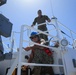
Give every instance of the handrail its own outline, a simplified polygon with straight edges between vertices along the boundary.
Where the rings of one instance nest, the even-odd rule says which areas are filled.
[[[75,48],[74,48],[73,44],[74,44],[74,40],[76,39],[75,35],[76,37],[76,33],[63,24],[58,21],[58,24],[62,26],[68,30],[70,34],[70,39],[72,39],[72,41],[68,40],[71,42],[72,42],[72,45],[71,45],[74,50],[75,49],[76,49],[76,48]],[[66,34],[66,33],[65,32],[65,34]],[[67,36],[68,36],[68,35],[67,34]],[[70,43],[69,44],[70,46]],[[76,44],[75,43],[75,45],[76,45]]]
[[[46,24],[46,25],[53,25],[54,27],[53,29],[45,31],[43,32],[27,25],[26,26],[29,29],[35,30],[48,36],[52,37],[52,36],[57,39],[56,37],[50,34],[45,33],[48,31],[48,32],[51,32],[54,31],[56,28],[55,28],[55,25],[51,23],[48,22],[42,23],[37,25],[37,26],[43,25],[43,24]],[[76,35],[76,33],[67,27],[65,25],[58,21],[57,21],[60,26],[62,26],[65,28],[70,32],[70,37],[72,39],[72,43],[74,41],[74,37],[73,36],[75,34]],[[4,44],[4,42],[3,42],[4,45],[7,49],[12,49],[7,47],[7,45]],[[17,33],[20,34],[20,32],[13,31],[14,34]],[[63,33],[61,33],[62,37],[64,37]],[[27,31],[27,29],[26,30],[24,30],[24,32]],[[6,39],[5,41],[7,41]],[[15,38],[14,41],[15,41]],[[4,41],[4,40],[3,40]],[[70,45],[70,44],[69,45]],[[73,46],[73,45],[72,46]]]
[[[49,66],[53,66],[57,67],[55,66],[60,67],[64,67],[64,68],[66,71],[65,67],[65,61],[63,61],[63,65],[60,65],[56,64],[58,65],[54,64],[40,64],[30,63],[26,63],[22,62],[21,58],[22,60],[21,56],[23,55],[21,54],[22,52],[23,41],[24,43],[25,41],[31,43],[30,41],[24,40],[23,38],[24,28],[25,28],[37,31],[38,32],[46,35],[52,37],[56,39],[58,39],[58,37],[52,35],[47,33],[34,28],[27,25],[22,25],[20,35],[20,43],[19,48],[20,46],[19,50],[19,54],[18,65],[18,71],[17,75],[20,75],[21,69],[21,65],[27,65],[40,66],[47,66],[45,65]],[[32,42],[34,44],[46,47],[51,48],[53,48],[45,45],[41,45],[37,43]],[[60,49],[62,48],[58,48],[58,52]],[[65,71],[65,75],[67,75],[67,73]],[[64,58],[61,59],[64,60]],[[42,22],[42,24],[43,24],[43,23]],[[40,25],[41,25],[41,24],[40,23]],[[65,27],[66,27],[66,26],[65,25]],[[59,28],[58,27],[58,29],[59,29]],[[69,30],[69,29],[68,28],[68,30]],[[70,29],[70,31],[71,31],[71,30]],[[76,34],[76,33],[75,32],[75,34]],[[72,34],[71,35],[72,37]],[[73,40],[73,37],[72,38]],[[59,40],[60,40],[60,39],[59,38]]]
[[[26,63],[22,62],[22,66],[23,65],[29,66],[27,65],[32,66],[48,66],[59,67],[63,67],[63,65],[51,64],[43,64],[31,63]]]
[[[63,26],[68,30],[74,33],[75,35],[76,33],[70,29],[69,28],[58,21],[59,24]]]
[[[57,39],[58,38],[50,34],[44,32],[40,30],[34,28],[27,25],[24,26],[27,27],[29,29],[35,30],[36,31],[40,33],[42,33],[48,36],[53,37]]]
[[[55,48],[52,46],[48,46],[36,43],[31,41],[32,42],[30,42],[26,40],[23,41],[31,44],[33,44],[44,47],[54,49],[56,49],[56,46]],[[58,48],[57,47],[57,49],[58,49]]]
[[[26,63],[22,63],[21,59],[22,53],[21,55],[22,51],[23,39],[23,34],[24,28],[31,29],[36,31],[40,33],[42,33],[48,36],[58,39],[57,37],[52,35],[39,30],[29,26],[25,25],[24,24],[21,28],[20,39],[20,43],[19,48],[20,46],[19,51],[19,58],[18,63],[19,61],[18,66],[18,71],[17,75],[20,75],[21,70],[20,72],[21,68],[21,64],[24,65],[32,65],[36,66],[34,65],[40,66],[38,65],[47,66],[45,64],[41,65],[43,64],[36,64],[32,63],[34,64]],[[53,65],[46,64],[49,66],[58,66],[65,67],[62,65],[55,65],[51,64]],[[41,45],[36,43],[33,43],[41,46],[43,46],[47,47],[52,48],[50,47],[45,45]],[[59,48],[59,50],[60,50],[60,49]]]

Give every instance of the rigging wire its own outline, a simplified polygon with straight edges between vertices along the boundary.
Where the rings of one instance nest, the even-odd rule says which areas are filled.
[[[54,15],[53,9],[52,0],[50,0],[51,9],[52,15],[53,17]]]
[[[54,15],[53,9],[52,0],[50,0],[51,6],[52,17],[53,15],[54,17]],[[71,37],[61,30],[61,32],[70,38],[71,38]],[[54,27],[56,26],[54,25],[53,25]]]

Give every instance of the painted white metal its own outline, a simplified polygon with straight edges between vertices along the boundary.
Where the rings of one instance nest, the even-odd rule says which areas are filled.
[[[57,18],[56,17],[52,17],[52,22],[55,26],[57,32],[57,36],[59,40],[60,38],[60,32],[59,27],[57,22]]]
[[[62,47],[61,50],[62,48],[61,52],[62,60],[64,67],[63,65],[64,71],[64,75],[68,75],[67,72],[66,65],[64,57],[64,52],[68,51],[66,49],[66,47]]]
[[[0,75],[6,75],[6,69],[10,67],[11,66],[13,66],[11,64],[13,63],[12,60],[2,60],[4,61],[0,61]]]
[[[12,75],[12,74],[14,70],[17,66],[18,62],[18,55],[12,65],[8,71],[7,75]]]
[[[54,61],[55,60],[57,64],[59,63],[58,60],[61,59],[62,59],[64,71],[65,75],[67,75],[65,67],[65,62],[61,52],[62,52],[61,49],[61,44],[60,43],[61,39],[61,35],[60,37],[61,32],[58,25],[57,20],[57,19],[58,18],[54,17],[53,16],[52,21],[55,26],[57,32],[58,42],[59,40],[60,50],[59,48],[60,51],[57,55],[57,59],[58,57],[57,62],[55,57]],[[59,68],[58,67],[53,69],[57,69],[59,73]],[[60,55],[61,55],[61,56],[60,57]]]
[[[48,66],[59,67],[63,67],[63,65],[51,64],[42,64],[32,63],[28,63],[22,62],[22,66],[23,65],[29,66],[27,65],[32,66]]]
[[[74,40],[71,29],[70,32],[72,40]]]
[[[25,25],[21,26],[20,39],[19,52],[18,58],[19,56],[18,61],[18,68],[17,75],[21,75],[21,66],[22,58],[21,60],[22,55],[22,51],[23,41],[23,34],[24,26]]]
[[[76,51],[76,38],[73,42],[73,47]]]
[[[46,35],[50,37],[56,38],[58,38],[50,34],[44,32],[40,30],[34,28],[27,25],[24,26],[28,29],[35,30],[35,31]]]
[[[75,59],[76,61],[76,50],[72,49],[67,47],[67,51],[65,52],[64,53],[64,57],[66,65],[67,73],[67,75],[76,75],[76,67],[73,66],[73,61],[71,60]]]
[[[19,65],[20,63],[19,68],[18,66],[19,70],[18,75],[20,75],[20,71],[21,63],[20,64],[21,61],[21,57],[19,60]],[[24,25],[21,30],[21,38],[23,38],[22,35],[23,37],[23,29]],[[59,33],[58,29],[59,31],[58,27],[57,25],[57,29],[56,27],[57,31],[58,38],[60,38]],[[21,45],[23,41],[23,39],[21,39],[20,46],[20,47],[23,45]],[[47,35],[47,33],[42,32],[38,30],[38,31]],[[32,64],[32,62],[30,65],[40,65],[38,64]],[[32,29],[32,27],[26,26],[28,28]],[[29,65],[30,64],[28,63],[26,64],[25,62],[25,65]],[[60,66],[58,65],[50,65],[53,66]],[[18,55],[21,56],[21,55],[22,54]],[[54,19],[56,19],[55,17]],[[57,23],[56,22],[56,24],[57,24]],[[23,48],[21,48],[21,49],[22,49]],[[41,63],[41,65],[42,65],[42,64]],[[45,65],[44,64],[44,66],[45,66]]]
[[[58,21],[57,21],[59,25],[63,26],[63,28],[64,26],[66,30],[67,28],[67,30],[72,32],[72,33],[76,35],[76,32],[74,32],[70,29],[67,27],[65,26],[67,25],[64,25]]]
[[[26,63],[25,61],[21,61],[25,59],[20,58],[24,56],[22,56],[22,49],[23,41],[23,37],[24,27],[26,27],[28,29],[32,29],[44,34],[48,36],[53,37],[57,39],[60,41],[60,39],[59,40],[58,38],[61,38],[60,37],[60,31],[57,24],[56,30],[57,28],[57,36],[59,37],[57,38],[58,37],[56,37],[54,36],[41,31],[29,26],[25,25],[24,24],[21,28],[20,37],[19,51],[19,53],[18,58],[16,58],[15,62],[14,62],[9,70],[7,75],[12,75],[13,70],[17,67],[17,63],[18,65],[18,71],[17,75],[21,75],[21,65],[25,65],[36,66],[50,66],[55,67],[54,70],[56,73],[57,75],[57,73],[60,74],[60,70],[59,67],[63,67],[64,69],[64,71],[65,75],[76,75],[76,68],[74,68],[72,60],[73,58],[76,59],[76,57],[73,56],[75,56],[74,52],[76,53],[76,52],[72,50],[68,48],[69,49],[63,48],[61,48],[61,44],[59,48],[55,48],[46,46],[44,45],[40,45],[42,46],[50,48],[52,48],[55,54],[54,55],[54,60],[55,60],[54,64],[40,64],[30,63]],[[53,24],[56,26],[57,22],[57,20],[55,17],[54,19],[53,17],[53,21],[55,22],[56,22],[56,23]],[[58,60],[61,59],[62,60],[62,64],[59,64]],[[32,44],[36,44],[38,45],[40,44],[34,43]],[[74,55],[70,55],[72,52]],[[27,42],[31,42],[29,41],[24,41]],[[56,19],[56,20],[54,20],[55,19]],[[70,50],[72,51],[69,51]]]
[[[23,30],[24,30],[24,26],[21,27],[22,29],[21,29],[21,35],[20,35],[20,51],[19,51],[19,63],[18,64],[19,66],[18,66],[18,75],[22,74],[20,73],[21,71],[20,71],[21,70],[21,50],[22,50],[22,42],[23,42]],[[59,31],[58,25],[57,25],[57,18],[54,17],[52,18],[54,22],[54,25],[55,25],[57,32],[57,37],[58,37],[58,39],[60,41],[60,31]],[[49,34],[46,33],[39,30],[34,29],[33,27],[26,26],[28,29],[33,29],[48,36]],[[65,67],[64,63],[63,64],[64,66]],[[51,65],[51,66],[54,66],[54,65]],[[56,65],[56,66],[59,66],[59,65]],[[31,65],[33,65],[32,63]],[[65,73],[65,75],[67,74]],[[25,63],[26,66],[26,63]],[[27,64],[29,65],[28,63]],[[60,49],[61,50],[61,48]],[[56,38],[56,37],[55,38]],[[62,60],[63,60],[63,59]],[[64,68],[65,69],[65,68]],[[64,71],[65,71],[65,70]]]

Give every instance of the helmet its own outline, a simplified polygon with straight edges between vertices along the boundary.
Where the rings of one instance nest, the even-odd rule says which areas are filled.
[[[32,32],[30,36],[30,38],[37,35],[39,34],[36,32]]]

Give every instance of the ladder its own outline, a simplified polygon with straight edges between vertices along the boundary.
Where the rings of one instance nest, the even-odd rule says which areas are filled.
[[[54,64],[40,64],[32,63],[22,62],[22,57],[21,59],[22,55],[22,51],[23,41],[23,36],[24,28],[27,27],[27,29],[34,29],[34,28],[26,25],[22,25],[21,27],[20,38],[19,51],[19,53],[13,64],[9,70],[7,74],[8,75],[12,75],[13,72],[16,67],[18,68],[17,75],[21,75],[21,66],[24,65],[37,66],[46,66],[59,67],[63,67],[64,69],[64,74],[67,75],[67,73],[65,61],[63,56],[63,52],[62,55],[62,60],[63,64],[62,65]],[[51,36],[53,35],[51,35],[46,33],[39,30],[37,30],[37,31],[42,33],[48,36],[48,35]],[[59,32],[58,28],[56,28],[58,32],[57,33],[59,38]],[[52,18],[55,19],[57,18]],[[55,24],[56,24],[56,23],[55,22]],[[58,26],[57,25],[57,27],[58,27]],[[35,30],[36,30],[36,29],[35,28]],[[55,38],[56,38],[56,37],[55,36]],[[43,44],[43,46],[44,46],[44,45]],[[45,47],[46,47],[46,46],[45,45]],[[50,48],[50,47],[49,46],[49,48]]]

